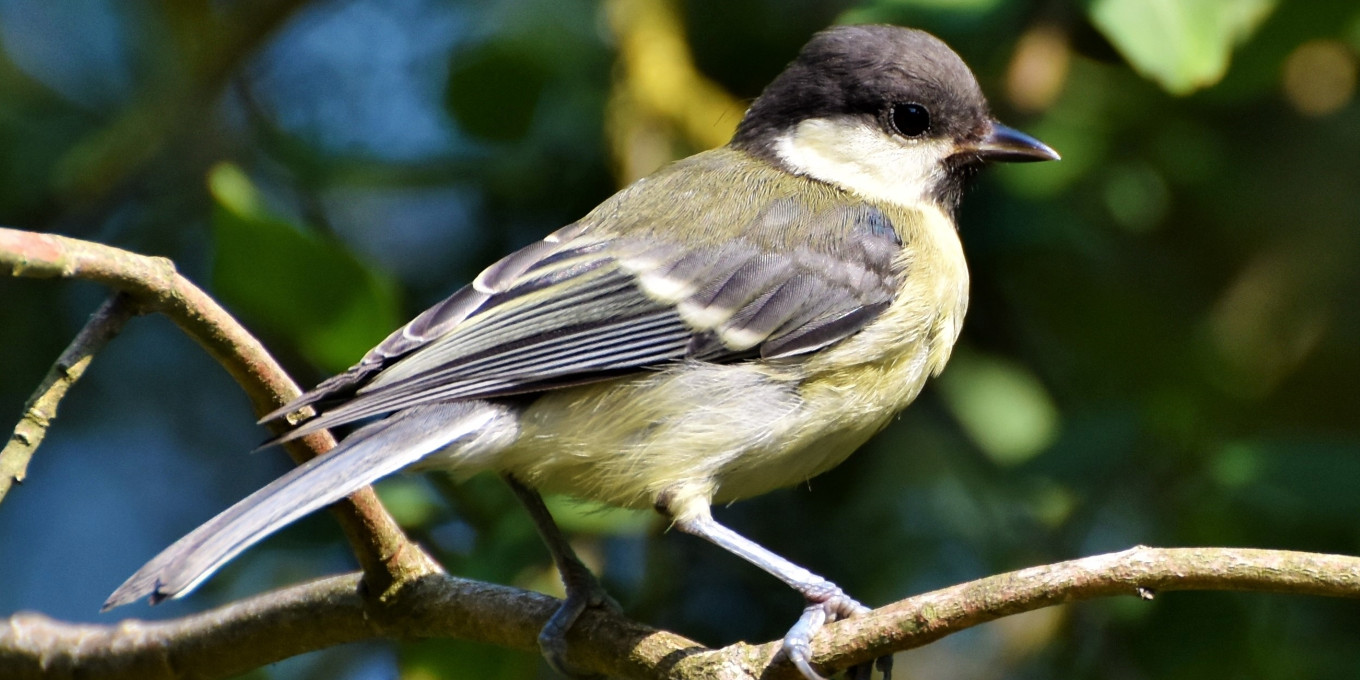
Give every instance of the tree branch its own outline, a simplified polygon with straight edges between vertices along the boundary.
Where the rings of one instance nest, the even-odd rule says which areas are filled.
[[[369,490],[339,513],[366,573],[362,585],[358,575],[329,578],[237,602],[207,613],[159,623],[128,621],[112,626],[66,624],[35,614],[15,614],[0,631],[0,678],[134,678],[225,677],[293,655],[351,641],[374,638],[456,637],[519,649],[534,650],[537,633],[559,602],[546,596],[447,576],[397,528]],[[830,626],[814,642],[814,662],[826,670],[844,668],[928,642],[1000,617],[1067,602],[1121,594],[1149,597],[1163,590],[1247,590],[1360,598],[1360,558],[1251,549],[1138,549],[1003,574],[917,596]],[[137,310],[163,312],[222,364],[252,399],[258,414],[289,401],[299,391],[258,342],[200,289],[178,275],[170,262],[70,238],[0,228],[0,264],[16,276],[82,278],[100,282],[127,293]],[[590,611],[571,629],[570,661],[574,667],[635,678],[796,678],[796,671],[779,656],[779,640],[756,646],[738,643],[716,651],[608,612]],[[328,435],[304,438],[291,452],[300,459],[323,453],[335,443]],[[87,361],[99,343],[76,338],[71,347],[83,347]],[[104,325],[91,322],[82,333],[99,336]],[[121,314],[116,297],[103,311]]]
[[[560,602],[545,595],[443,575],[430,575],[407,583],[396,595],[380,605],[358,595],[359,576],[354,574],[324,579],[251,598],[202,614],[159,623],[128,621],[112,626],[64,624],[36,614],[15,614],[0,631],[0,675],[7,678],[132,678],[225,677],[308,651],[363,639],[453,637],[529,651],[536,650],[536,634]],[[1129,595],[1150,599],[1157,590],[1239,590],[1360,598],[1360,558],[1281,551],[1218,548],[1172,549],[1137,547],[1126,551],[1015,571],[908,598],[856,618],[830,625],[814,644],[814,662],[824,669],[838,669],[925,644],[997,618],[1055,605],[1101,597]],[[798,671],[778,657],[780,641],[710,650],[686,638],[638,624],[611,612],[591,610],[570,631],[570,661],[577,667],[623,678],[795,679]]]
[[[411,639],[433,637],[461,638],[536,653],[538,632],[561,602],[546,595],[439,574],[410,581],[395,595],[380,605],[361,596],[359,573],[322,579],[246,599],[209,612],[164,622],[125,621],[112,626],[66,624],[35,613],[15,613],[0,630],[0,676],[10,679],[89,678],[143,680],[228,677],[293,656],[344,643],[376,638]],[[706,649],[690,640],[641,625],[613,613],[587,612],[571,630],[572,658],[614,676],[661,677],[670,660]]]
[[[92,280],[124,292],[135,300],[142,310],[164,314],[222,365],[247,394],[257,414],[262,415],[290,401],[301,392],[260,342],[209,296],[177,273],[172,262],[164,258],[150,257],[91,242],[54,235],[0,228],[0,269],[7,268],[13,276],[40,278],[54,277]],[[369,488],[336,505],[338,518],[362,566],[372,592],[382,594],[412,578],[441,571],[436,562],[406,537]],[[330,435],[322,432],[284,445],[290,456],[298,463],[328,451],[336,443]]]
[[[1123,551],[1031,568],[993,576],[912,597],[840,623],[814,641],[815,662],[834,668],[845,668],[874,659],[887,653],[919,647],[951,634],[999,618],[1060,604],[1109,596],[1130,595],[1151,600],[1158,591],[1204,590],[1219,591],[1251,591],[1351,598],[1360,598],[1360,557],[1274,550],[1227,548],[1155,548],[1140,546]],[[779,643],[768,643],[766,652],[772,653]],[[779,676],[795,679],[796,673]]]
[[[53,364],[37,389],[24,405],[24,412],[8,442],[0,453],[0,503],[13,485],[24,481],[30,460],[45,437],[47,431],[57,414],[60,403],[68,391],[81,377],[96,353],[111,339],[119,333],[124,325],[136,312],[135,306],[125,294],[118,293],[112,296],[93,313],[86,324]]]

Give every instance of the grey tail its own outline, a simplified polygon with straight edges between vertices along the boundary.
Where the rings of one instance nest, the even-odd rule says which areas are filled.
[[[109,610],[149,595],[151,604],[187,594],[233,557],[287,525],[316,510],[330,504],[461,439],[477,436],[501,414],[499,407],[479,400],[418,405],[356,430],[329,453],[306,462],[226,510],[172,544],[125,581],[107,600],[101,610]]]

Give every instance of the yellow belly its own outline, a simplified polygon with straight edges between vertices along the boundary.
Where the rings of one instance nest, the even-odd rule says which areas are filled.
[[[651,508],[663,492],[684,488],[687,493],[723,503],[799,483],[840,463],[891,419],[919,390],[928,375],[925,346],[916,353],[855,371],[855,381],[842,374],[794,378],[800,371],[776,370],[757,364],[719,365],[688,363],[647,375],[545,394],[523,413],[520,436],[514,445],[497,455],[496,465],[540,489],[626,507]]]
[[[498,470],[510,472],[536,488],[625,507],[648,508],[664,497],[704,503],[732,501],[801,482],[840,463],[917,396],[928,378],[942,369],[958,334],[967,300],[967,272],[952,224],[941,215],[930,214],[915,224],[902,265],[906,275],[893,305],[860,332],[824,350],[794,359],[721,365],[687,361],[652,373],[547,393],[524,410],[517,440],[486,463]],[[939,251],[926,258],[922,253],[933,246]]]

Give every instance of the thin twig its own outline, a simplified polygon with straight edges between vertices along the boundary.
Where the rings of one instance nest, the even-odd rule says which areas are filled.
[[[136,307],[126,294],[116,293],[103,303],[91,316],[85,325],[53,364],[39,386],[24,405],[24,412],[5,447],[0,452],[0,503],[14,484],[23,482],[32,457],[44,439],[51,424],[56,417],[60,403],[68,391],[82,376],[95,355],[106,343],[120,332],[123,326],[136,312]]]
[[[201,615],[155,624],[128,621],[114,626],[77,626],[30,614],[15,614],[0,631],[0,678],[67,677],[98,678],[223,677],[306,651],[358,639],[448,636],[531,650],[538,630],[557,605],[550,597],[445,576],[419,548],[409,542],[368,492],[369,501],[345,522],[365,569],[365,585],[381,597],[363,597],[356,576],[329,579],[241,601]],[[1161,549],[1141,548],[999,575],[918,596],[830,626],[814,642],[814,662],[824,669],[844,668],[931,641],[999,617],[1072,601],[1123,594],[1147,598],[1161,590],[1247,590],[1360,598],[1360,558],[1280,551],[1237,549]],[[169,262],[73,239],[0,228],[0,264],[17,276],[86,278],[123,290],[148,311],[164,312],[229,370],[263,413],[292,398],[298,390],[258,343],[206,295],[176,273]],[[780,641],[755,646],[739,643],[712,652],[680,637],[648,628],[608,612],[590,611],[571,629],[569,661],[574,667],[637,678],[793,678],[797,672],[779,656]],[[296,453],[318,455],[334,442],[320,436],[306,439]]]
[[[919,647],[959,631],[1006,616],[1071,602],[1122,595],[1150,599],[1158,592],[1190,590],[1251,591],[1335,597],[1360,598],[1360,557],[1275,550],[1227,548],[1155,548],[1140,546],[1128,550],[1000,574],[909,598],[836,625],[814,642],[814,661],[829,668],[847,668],[893,652]],[[763,644],[761,653],[774,655],[780,643]],[[777,676],[796,679],[796,672]]]
[[[39,278],[56,277],[92,280],[129,294],[144,311],[163,313],[199,344],[231,375],[250,399],[257,414],[263,415],[296,397],[301,392],[261,343],[205,293],[179,274],[170,260],[140,255],[112,247],[56,235],[0,228],[0,271],[8,269],[12,276]],[[366,585],[378,596],[417,576],[441,571],[436,562],[408,539],[370,490],[361,491],[336,507],[340,522],[366,575]],[[299,463],[329,450],[336,443],[329,434],[319,433],[289,443],[285,449]]]

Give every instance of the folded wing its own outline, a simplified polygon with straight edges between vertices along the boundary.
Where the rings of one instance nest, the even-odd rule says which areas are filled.
[[[890,304],[900,272],[893,267],[901,244],[886,215],[868,204],[841,205],[819,212],[776,200],[731,238],[689,247],[656,236],[603,238],[579,222],[498,262],[470,284],[394,333],[354,367],[265,418],[272,419],[313,404],[319,413],[286,435],[285,439],[429,402],[489,398],[536,392],[608,379],[685,360],[725,362],[789,357],[819,349],[857,332]],[[778,237],[796,220],[815,220],[820,241],[790,244]]]

